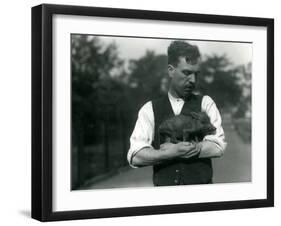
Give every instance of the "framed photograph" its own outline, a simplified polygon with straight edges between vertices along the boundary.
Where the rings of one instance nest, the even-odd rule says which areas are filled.
[[[32,217],[41,221],[48,221],[176,213],[183,212],[269,207],[274,205],[274,19],[260,18],[123,9],[43,4],[32,8]]]

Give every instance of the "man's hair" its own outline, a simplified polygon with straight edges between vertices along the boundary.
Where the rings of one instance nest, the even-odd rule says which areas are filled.
[[[194,45],[192,45],[186,42],[182,41],[172,41],[168,48],[168,64],[170,64],[174,66],[177,66],[179,58],[180,57],[186,57],[186,61],[192,63],[193,63],[197,62],[200,57],[200,53],[198,47]]]

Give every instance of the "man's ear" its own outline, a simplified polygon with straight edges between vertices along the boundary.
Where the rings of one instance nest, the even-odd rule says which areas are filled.
[[[167,70],[168,68],[168,73],[170,78],[174,76],[173,75],[175,69],[173,65],[169,64],[168,65],[168,66]]]

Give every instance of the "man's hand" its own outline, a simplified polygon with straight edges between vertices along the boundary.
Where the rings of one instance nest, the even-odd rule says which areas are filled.
[[[166,153],[169,158],[181,157],[188,158],[193,156],[197,154],[198,152],[197,148],[196,150],[196,145],[190,142],[180,142],[176,144],[170,143],[164,143],[160,145],[160,150]]]
[[[184,155],[180,157],[185,158],[190,158],[194,156],[199,154],[201,150],[201,144],[200,142],[198,143],[192,143],[195,147],[190,151]]]

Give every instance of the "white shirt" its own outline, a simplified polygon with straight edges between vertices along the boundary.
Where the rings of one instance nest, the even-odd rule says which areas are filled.
[[[132,158],[137,152],[146,147],[152,147],[152,142],[154,138],[154,114],[151,100],[150,102],[145,103],[138,113],[138,118],[136,122],[135,127],[132,134],[130,138],[130,148],[128,152],[127,157],[129,164],[134,167],[131,162]],[[221,125],[222,120],[219,112],[214,101],[208,96],[203,96],[201,104],[201,111],[206,113],[208,115],[213,126],[216,127],[216,133],[211,135],[206,135],[203,140],[207,140],[215,143],[222,152],[224,151],[226,146],[225,137],[223,129]],[[171,104],[173,111],[175,115],[179,115],[181,111],[184,104],[184,100],[180,98],[174,98],[169,92],[168,94],[169,100]]]

